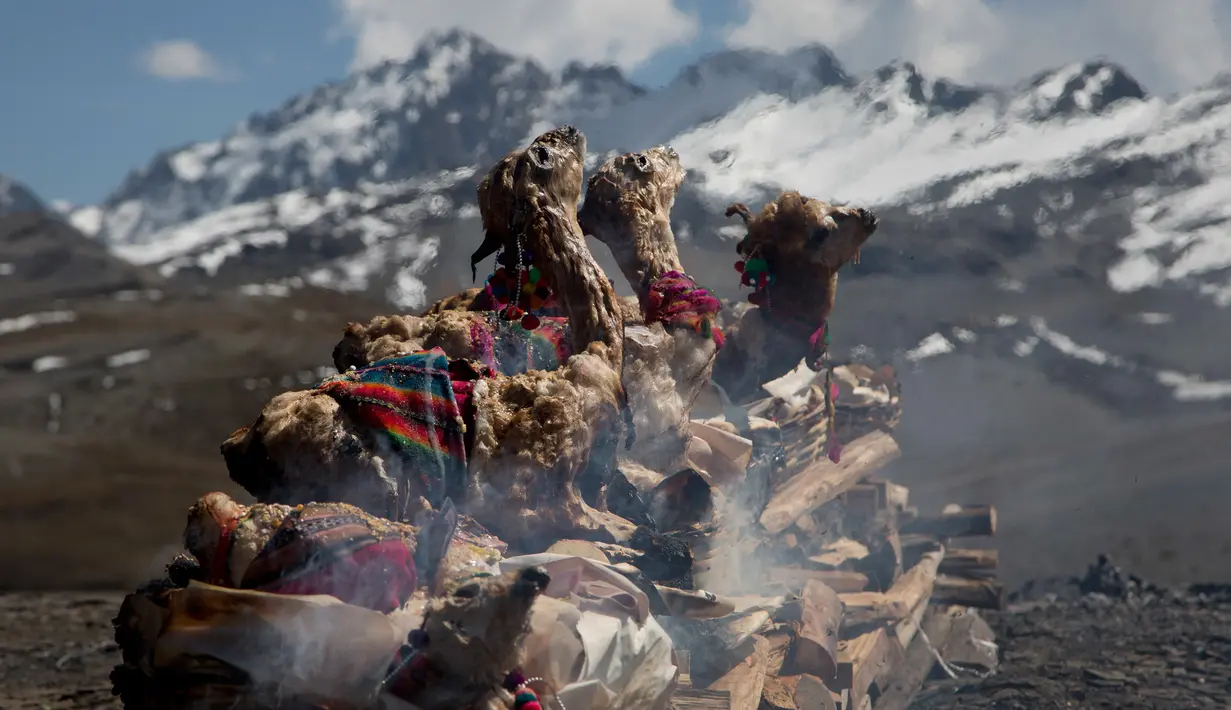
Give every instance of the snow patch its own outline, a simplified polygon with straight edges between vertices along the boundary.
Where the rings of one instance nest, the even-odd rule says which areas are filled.
[[[0,335],[21,332],[46,325],[69,323],[77,320],[77,315],[74,311],[60,310],[54,310],[27,314],[10,318],[0,319]]]
[[[68,361],[66,357],[55,355],[49,355],[40,357],[34,360],[31,365],[31,370],[35,373],[42,373],[62,369],[68,365]]]
[[[138,364],[146,361],[150,359],[151,353],[149,349],[134,349],[112,355],[106,358],[106,367],[111,368],[119,368]]]
[[[906,353],[906,359],[913,361],[917,361],[953,352],[955,348],[954,344],[947,339],[940,333],[933,333],[925,338],[914,348]]]

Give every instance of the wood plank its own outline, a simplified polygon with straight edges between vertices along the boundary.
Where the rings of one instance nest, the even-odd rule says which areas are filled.
[[[920,517],[901,526],[901,532],[905,534],[918,533],[940,538],[994,536],[997,528],[997,512],[993,505],[978,505],[976,506],[949,506],[941,515]]]
[[[770,661],[771,644],[765,637],[754,636],[754,651],[746,658],[708,687],[709,690],[724,690],[730,693],[730,710],[757,710],[760,704],[764,684]]]
[[[840,593],[862,591],[867,587],[868,579],[866,575],[858,572],[843,570],[819,570],[782,566],[776,566],[766,569],[766,576],[771,584],[781,584],[794,593],[801,593],[809,581],[819,581]]]
[[[920,605],[931,597],[939,566],[944,554],[944,548],[925,554],[917,564],[901,576],[887,592],[863,592],[840,594],[844,607],[843,624],[852,626],[880,621],[896,622],[908,618]]]
[[[939,604],[994,610],[1004,609],[1005,593],[1004,586],[994,579],[971,579],[941,575],[936,580],[932,599]]]
[[[772,535],[779,534],[804,514],[832,500],[870,474],[898,457],[901,451],[890,435],[884,432],[876,431],[859,438],[845,447],[841,462],[836,465],[826,458],[813,463],[794,475],[774,493],[760,516],[761,525]]]

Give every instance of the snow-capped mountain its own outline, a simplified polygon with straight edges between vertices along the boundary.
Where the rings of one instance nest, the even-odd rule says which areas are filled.
[[[166,151],[129,177],[103,204],[72,211],[70,221],[130,261],[157,266],[163,274],[285,290],[303,284],[369,292],[404,308],[415,308],[464,283],[446,256],[469,252],[479,239],[473,193],[477,175],[499,156],[549,126],[571,121],[586,131],[595,163],[608,152],[671,143],[691,169],[675,211],[677,234],[715,287],[735,296],[725,262],[738,227],[720,216],[733,199],[754,204],[781,188],[876,207],[884,225],[851,275],[857,285],[865,276],[962,279],[996,296],[1020,301],[1013,317],[1055,319],[1058,314],[1034,308],[1049,294],[1081,289],[1088,317],[1122,302],[1157,299],[1218,313],[1231,302],[1231,239],[1225,234],[1231,183],[1222,173],[1231,158],[1231,82],[1219,81],[1172,101],[1152,96],[1118,66],[1104,59],[1047,70],[1010,87],[966,86],[924,75],[909,62],[895,62],[863,76],[851,76],[828,50],[812,45],[784,52],[727,51],[703,58],[660,89],[638,88],[614,68],[575,65],[555,74],[456,30],[437,35],[405,62],[388,63],[293,98],[275,111],[251,116],[221,139]],[[928,323],[959,315],[937,311]]]
[[[26,187],[14,180],[0,174],[0,216],[32,212],[44,212],[46,208],[38,197]]]

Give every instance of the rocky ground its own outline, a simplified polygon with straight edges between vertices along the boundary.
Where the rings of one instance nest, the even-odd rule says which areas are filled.
[[[1043,593],[1043,588],[1026,589],[1009,611],[987,615],[1001,644],[1002,666],[988,678],[962,677],[930,680],[911,707],[916,709],[1001,708],[1008,710],[1042,710],[1052,708],[1162,708],[1178,710],[1227,707],[1226,698],[1231,697],[1231,588],[1220,586],[1162,589],[1128,576],[1108,564],[1101,564],[1079,584],[1045,585],[1059,592]],[[121,707],[110,695],[109,671],[119,658],[109,625],[122,596],[108,593],[0,593],[0,707],[10,710],[89,710]]]
[[[1030,588],[1007,612],[987,615],[1001,648],[1001,667],[987,678],[957,677],[931,681],[910,707],[920,710],[960,708],[1002,708],[1006,710],[1039,710],[1049,708],[1165,708],[1170,709],[1225,708],[1231,695],[1231,586],[1198,585],[1183,589],[1161,588],[1127,575],[1102,558],[1081,581],[1042,595]]]

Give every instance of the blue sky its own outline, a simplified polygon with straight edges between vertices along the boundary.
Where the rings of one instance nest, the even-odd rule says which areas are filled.
[[[98,201],[119,184],[128,170],[143,164],[159,150],[189,142],[216,138],[252,111],[275,107],[294,94],[346,74],[355,51],[355,40],[330,32],[338,23],[338,12],[329,0],[213,0],[199,3],[174,0],[8,0],[0,24],[0,82],[7,106],[0,113],[0,171],[25,183],[46,200],[65,199],[78,205]],[[151,42],[190,39],[215,58],[228,75],[221,80],[169,81],[144,73],[137,58]],[[633,74],[637,79],[657,84],[717,40],[703,41],[668,51]]]
[[[146,163],[156,152],[190,142],[217,138],[251,112],[270,109],[322,82],[343,77],[354,66],[408,54],[426,31],[460,25],[511,51],[534,56],[551,68],[571,58],[617,62],[636,80],[652,86],[667,82],[683,64],[726,45],[782,49],[814,41],[830,46],[849,69],[860,72],[899,57],[913,61],[927,74],[964,81],[1011,82],[1044,68],[1101,55],[1111,56],[1157,94],[1185,90],[1231,68],[1231,0],[968,0],[426,0],[76,0],[5,0],[0,19],[0,80],[5,104],[0,112],[0,172],[27,184],[45,199],[85,204],[102,200],[130,170]],[[195,59],[212,62],[213,76],[174,80],[151,75],[140,59],[153,44],[177,41],[206,53],[197,57],[177,53],[181,74]]]

